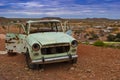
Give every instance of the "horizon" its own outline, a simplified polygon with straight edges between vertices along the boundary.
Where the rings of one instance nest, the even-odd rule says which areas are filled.
[[[14,19],[36,19],[49,18],[54,18],[67,19],[102,19],[115,20],[120,20],[120,19],[116,19],[108,18],[102,18],[104,17],[98,18],[95,17],[91,18],[69,18],[57,17],[39,17],[35,18],[34,17],[32,18],[31,18],[27,17],[29,18],[19,17],[21,18],[17,17],[11,17],[13,18],[1,16],[0,17],[1,18]]]
[[[0,15],[1,17],[12,18],[40,18],[48,16],[51,17],[57,17],[64,18],[77,19],[94,18],[99,18],[116,19],[120,19],[120,5],[120,0],[100,0],[102,1],[94,0],[68,0],[64,1],[58,0],[39,0],[41,1],[35,0],[21,0],[23,1],[17,0],[13,1],[11,0],[7,1],[1,0],[0,7]]]

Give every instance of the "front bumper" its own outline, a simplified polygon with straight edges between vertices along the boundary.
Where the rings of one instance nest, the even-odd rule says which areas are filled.
[[[78,57],[78,55],[69,55],[65,56],[58,57],[48,58],[44,58],[37,60],[32,60],[32,63],[39,64],[45,64],[49,63],[62,62],[72,60]]]

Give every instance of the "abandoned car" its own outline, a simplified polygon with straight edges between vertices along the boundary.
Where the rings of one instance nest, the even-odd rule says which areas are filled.
[[[78,42],[71,36],[67,34],[66,33],[64,29],[65,25],[64,27],[60,20],[41,20],[31,21],[32,20],[28,21],[24,24],[20,23],[12,23],[12,24],[8,26],[7,31],[8,29],[6,36],[6,49],[9,55],[15,53],[24,53],[26,57],[26,62],[28,66],[28,67],[32,69],[36,67],[36,65],[59,62],[70,61],[74,63],[77,61],[77,54],[76,54]]]

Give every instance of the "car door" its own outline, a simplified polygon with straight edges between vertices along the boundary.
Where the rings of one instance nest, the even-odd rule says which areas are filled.
[[[13,23],[15,24],[10,24],[7,29],[6,40],[5,39],[6,43],[5,42],[7,52],[13,52],[22,53],[26,51],[25,39],[26,35],[25,29],[23,25],[24,24],[17,23]]]

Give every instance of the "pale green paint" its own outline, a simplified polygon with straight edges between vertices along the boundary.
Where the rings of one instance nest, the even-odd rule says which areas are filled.
[[[33,42],[35,43],[35,40],[37,44],[38,42],[42,45],[54,44],[61,43],[71,43],[71,41],[76,40],[70,36],[69,36],[66,34],[62,32],[43,32],[45,33],[40,33],[30,34],[28,37],[28,41],[29,39],[30,43],[34,43]],[[31,42],[30,40],[31,38]]]
[[[39,59],[43,57],[46,58],[55,57],[60,56],[64,56],[68,54],[76,54],[76,52],[71,52],[72,49],[74,49],[74,48],[70,48],[70,51],[67,53],[58,54],[60,53],[56,54],[58,53],[50,55],[42,55],[40,51],[36,52],[33,51],[32,48],[31,49],[32,45],[35,43],[37,43],[42,47],[44,45],[60,43],[67,43],[71,44],[72,41],[75,40],[75,39],[68,35],[62,32],[45,32],[43,33],[36,33],[28,35],[26,40],[29,45],[28,46],[31,46],[31,47],[30,47],[29,47],[29,51],[30,55],[33,60],[35,59]],[[34,56],[33,54],[35,53],[39,53],[39,56]]]
[[[27,35],[22,34],[24,35],[20,34],[15,34],[13,33],[7,34],[7,36],[10,36],[12,38],[16,37],[16,35],[20,38],[18,39],[21,39],[25,41],[26,43],[22,45],[25,45],[27,49],[28,48],[30,55],[31,59],[34,60],[41,59],[42,57],[47,58],[54,57],[65,56],[69,54],[76,54],[76,51],[72,52],[73,49],[77,49],[75,48],[73,48],[71,47],[69,52],[63,53],[58,53],[50,55],[42,55],[40,50],[36,52],[32,50],[32,46],[34,43],[38,43],[40,46],[41,47],[44,45],[53,44],[68,43],[71,45],[71,42],[76,39],[72,38],[74,37],[68,35],[63,32],[43,32],[39,33],[29,34],[30,24],[32,22],[27,22],[29,23],[27,27],[26,25],[27,28],[24,28],[22,25],[23,29],[27,29],[25,30],[26,34]],[[39,56],[34,56],[33,54],[35,53],[39,53]]]

